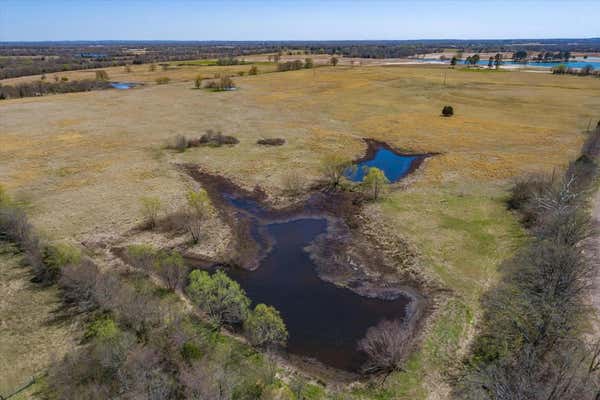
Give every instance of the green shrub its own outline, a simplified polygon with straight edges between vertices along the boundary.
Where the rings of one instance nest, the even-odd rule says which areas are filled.
[[[206,312],[213,322],[219,325],[223,323],[234,324],[243,322],[247,318],[250,301],[243,290],[238,283],[229,278],[223,271],[218,271],[211,276],[208,272],[200,270],[195,270],[190,273],[189,278],[190,283],[187,288],[187,292],[193,302]]]
[[[444,106],[442,110],[442,116],[447,117],[453,116],[454,113],[453,108],[452,106],[446,105],[448,106]]]
[[[250,341],[253,345],[260,346],[279,345],[284,346],[287,340],[288,334],[285,324],[278,311],[273,307],[262,304],[258,304],[249,315],[244,324],[244,328]]]
[[[181,354],[185,361],[190,362],[201,358],[202,354],[201,350],[198,345],[190,341],[184,343],[181,350]]]
[[[59,243],[55,244],[49,244],[44,247],[44,257],[43,259],[48,268],[54,268],[59,269],[69,264],[76,264],[80,262],[82,256],[80,250],[70,245],[63,243]]]
[[[94,338],[105,341],[111,340],[119,336],[121,332],[116,322],[112,318],[104,316],[96,320],[89,325],[88,326],[85,333],[85,338],[90,339]]]

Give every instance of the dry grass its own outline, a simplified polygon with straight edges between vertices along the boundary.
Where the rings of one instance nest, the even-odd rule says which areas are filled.
[[[61,357],[74,346],[74,328],[71,321],[60,321],[58,311],[61,304],[57,288],[42,288],[30,282],[31,276],[28,269],[19,265],[20,257],[5,252],[7,246],[3,245],[0,255],[0,323],[0,381],[0,394],[7,394],[28,381],[33,376],[44,372],[52,360]]]

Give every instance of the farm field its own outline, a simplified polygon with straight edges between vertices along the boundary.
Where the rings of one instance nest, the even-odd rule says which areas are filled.
[[[145,64],[126,74],[122,67],[106,68],[111,80],[151,83],[165,75],[173,81],[165,85],[151,84],[129,90],[110,90],[1,101],[0,110],[0,181],[12,196],[26,203],[34,225],[51,240],[84,243],[120,236],[141,222],[139,198],[157,195],[172,212],[184,204],[190,182],[174,165],[181,163],[199,164],[206,171],[227,177],[245,189],[263,188],[272,204],[283,204],[283,185],[290,171],[298,171],[308,185],[321,178],[321,160],[332,153],[351,160],[362,156],[366,148],[363,138],[377,139],[408,153],[433,153],[416,172],[391,187],[385,200],[368,205],[364,217],[383,222],[408,241],[417,254],[420,271],[447,289],[425,333],[422,349],[411,358],[406,372],[394,374],[385,384],[400,398],[422,398],[428,393],[445,391],[441,372],[464,350],[479,314],[479,295],[497,279],[496,266],[516,250],[524,237],[516,217],[506,207],[507,192],[517,177],[560,168],[577,155],[590,121],[596,121],[600,112],[600,80],[591,78],[520,72],[477,72],[428,66],[338,66],[233,78],[238,90],[223,92],[193,89],[193,78],[200,73],[210,78],[215,72],[248,70],[250,65],[225,67],[194,65],[150,72]],[[210,128],[238,138],[241,142],[233,147],[199,147],[180,153],[164,149],[165,143],[177,135],[196,138]],[[285,138],[285,145],[278,147],[257,146],[258,138]],[[58,74],[73,79],[93,78],[94,71],[75,71]],[[439,115],[443,106],[452,104],[455,115],[448,119]],[[275,67],[259,65],[261,73]],[[0,83],[14,83],[22,77]]]

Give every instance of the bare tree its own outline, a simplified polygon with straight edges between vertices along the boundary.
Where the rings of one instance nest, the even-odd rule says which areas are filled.
[[[368,329],[364,338],[359,341],[358,349],[364,352],[368,358],[364,366],[365,373],[384,373],[388,374],[394,371],[402,369],[402,365],[406,358],[410,344],[411,332],[409,325],[396,320],[383,320],[377,325]]]

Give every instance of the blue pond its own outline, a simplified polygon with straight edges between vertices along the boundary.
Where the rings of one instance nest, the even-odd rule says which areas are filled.
[[[135,86],[136,85],[132,83],[122,82],[111,82],[110,84],[113,88],[121,90],[129,89]]]
[[[346,171],[345,176],[352,181],[357,182],[362,181],[369,167],[375,167],[383,171],[385,175],[390,182],[396,182],[408,174],[413,166],[413,163],[423,158],[423,156],[417,155],[402,155],[385,148],[380,148],[376,150],[374,157],[356,164],[355,168],[351,168]]]

